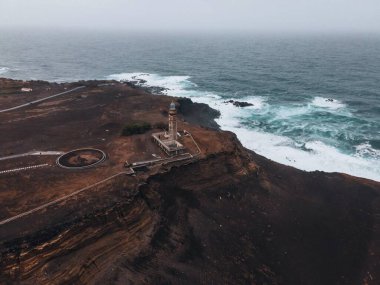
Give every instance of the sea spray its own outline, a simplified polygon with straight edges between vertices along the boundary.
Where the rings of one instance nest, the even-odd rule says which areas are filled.
[[[0,67],[0,74],[3,74],[9,71],[10,69],[7,67]]]
[[[161,87],[164,94],[180,97],[187,97],[198,103],[205,103],[222,113],[217,120],[222,129],[234,132],[238,137],[244,146],[275,161],[309,171],[319,170],[329,172],[341,172],[376,180],[380,180],[380,172],[379,157],[366,155],[375,152],[368,143],[363,147],[357,146],[354,153],[344,153],[333,144],[328,144],[310,135],[304,137],[300,135],[298,140],[288,136],[287,132],[296,132],[295,127],[291,125],[296,123],[298,132],[304,128],[315,128],[317,132],[333,132],[337,130],[328,130],[328,126],[313,124],[312,118],[308,124],[305,119],[311,116],[328,117],[327,113],[342,117],[348,118],[352,115],[344,103],[338,100],[318,96],[303,104],[299,103],[287,106],[272,105],[264,98],[260,96],[245,96],[237,99],[253,105],[244,108],[235,106],[228,102],[231,98],[225,95],[202,90],[193,82],[189,76],[162,76],[158,74],[140,73],[129,73],[111,74],[107,79],[132,82],[143,87]],[[270,124],[279,126],[276,131],[271,130]],[[266,122],[259,121],[265,117]]]

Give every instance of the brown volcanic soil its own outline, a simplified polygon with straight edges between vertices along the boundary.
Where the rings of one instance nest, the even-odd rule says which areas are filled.
[[[190,131],[203,151],[198,160],[186,164],[156,168],[133,177],[121,175],[91,190],[8,224],[0,226],[0,284],[292,284],[380,284],[380,183],[337,173],[306,172],[276,163],[243,148],[233,133],[204,128],[198,125],[214,127],[211,118],[216,115],[213,111],[185,100],[180,100],[180,118],[192,123],[180,122],[179,128]],[[56,167],[0,176],[0,215],[3,219],[30,209],[122,171],[122,165],[125,160],[134,161],[151,158],[152,153],[161,154],[151,142],[149,134],[127,137],[119,137],[122,125],[130,121],[164,122],[168,103],[173,99],[163,96],[154,96],[124,84],[116,83],[112,86],[98,87],[96,82],[84,82],[86,89],[24,109],[0,114],[0,132],[10,135],[0,137],[1,155],[26,152],[32,149],[66,151],[83,147],[99,148],[107,152],[109,159],[99,167],[77,172],[67,171]],[[17,165],[43,163],[53,159],[49,157],[28,157],[0,162],[0,170],[12,168]],[[28,82],[35,89],[48,83]]]

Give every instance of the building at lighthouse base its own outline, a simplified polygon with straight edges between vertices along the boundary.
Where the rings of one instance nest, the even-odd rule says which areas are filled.
[[[167,155],[172,156],[181,154],[185,152],[185,149],[183,145],[177,141],[172,139],[171,138],[168,134],[167,132],[159,132],[161,133],[156,133],[152,134],[152,137],[155,143],[157,143],[159,146]]]

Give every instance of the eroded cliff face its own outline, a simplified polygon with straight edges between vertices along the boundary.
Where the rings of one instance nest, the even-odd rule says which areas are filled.
[[[244,149],[232,133],[220,132],[228,143],[218,151],[195,162],[161,171],[135,184],[121,177],[118,183],[107,185],[88,195],[84,195],[70,202],[69,211],[64,204],[43,214],[54,218],[39,228],[21,233],[17,239],[2,240],[1,251],[1,284],[40,284],[377,284],[380,272],[375,256],[379,254],[378,210],[380,184],[339,174],[328,174],[320,172],[308,173],[275,163]]]
[[[72,200],[66,201],[62,204],[2,227],[0,233],[2,238],[1,251],[1,271],[0,284],[11,284],[17,283],[28,284],[85,284],[96,281],[97,276],[112,270],[114,260],[119,254],[124,253],[132,258],[138,253],[138,249],[148,242],[146,236],[152,232],[156,215],[148,207],[135,187],[131,187],[131,178],[120,177],[119,179],[97,189],[89,195],[81,195]]]
[[[196,163],[172,171],[162,176],[152,177],[148,184],[157,186],[143,190],[151,205],[159,204],[160,216],[164,218],[158,237],[153,239],[152,253],[146,256],[146,265],[150,270],[144,270],[144,274],[155,280],[158,271],[163,281],[168,281],[174,284],[256,284],[366,284],[376,280],[379,268],[372,268],[368,279],[368,256],[375,254],[374,247],[369,245],[378,234],[373,230],[378,221],[374,220],[379,209],[374,206],[378,198],[379,185],[368,181],[360,181],[340,174],[308,173],[274,163],[262,157],[246,151],[238,147],[235,151],[216,154]],[[370,246],[372,254],[367,254]]]
[[[31,173],[2,176],[0,181],[1,221],[62,197],[69,197],[42,209],[0,226],[0,284],[292,284],[380,284],[380,183],[336,173],[306,172],[276,163],[243,148],[234,134],[213,129],[218,126],[211,120],[218,114],[206,105],[197,105],[186,99],[178,99],[180,127],[190,132],[201,147],[201,153],[189,161],[156,167],[132,177],[122,174],[87,191],[71,196],[74,191],[101,181],[122,171],[125,160],[138,161],[150,158],[157,148],[150,140],[150,134],[124,138],[120,138],[120,130],[124,123],[142,118],[152,124],[167,121],[167,107],[174,98],[154,96],[129,85],[115,82],[83,82],[72,84],[50,84],[46,82],[23,82],[2,79],[1,105],[6,108],[82,85],[87,87],[68,96],[7,113],[2,113],[0,130],[8,135],[0,137],[3,155],[26,152],[35,149],[69,150],[83,146],[92,146],[105,150],[108,160],[97,168],[76,172],[69,172],[53,167]],[[22,166],[26,163],[45,163],[45,158],[29,158],[3,164],[8,168]],[[27,94],[18,94],[21,87],[32,87],[33,91]],[[52,158],[48,163],[55,164]]]

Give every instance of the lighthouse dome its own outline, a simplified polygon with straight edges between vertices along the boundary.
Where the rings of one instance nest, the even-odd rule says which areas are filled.
[[[176,108],[176,106],[174,102],[173,101],[170,105],[170,110],[175,110]]]

